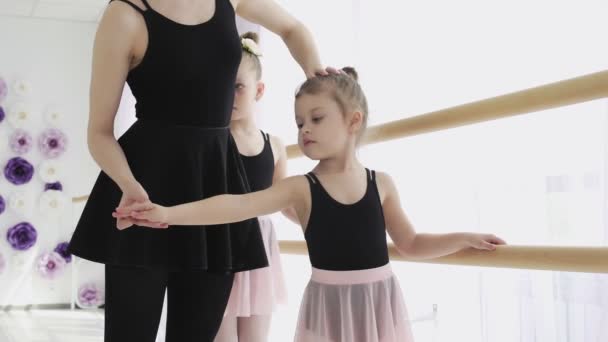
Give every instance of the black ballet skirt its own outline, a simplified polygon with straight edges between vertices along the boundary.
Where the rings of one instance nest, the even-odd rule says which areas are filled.
[[[170,20],[148,6],[145,10],[133,5],[144,16],[149,36],[149,43],[143,61],[129,73],[127,80],[137,101],[136,109],[138,120],[118,140],[136,179],[147,192],[151,201],[166,206],[194,201],[225,193],[238,194],[251,192],[242,161],[228,127],[233,103],[235,77],[241,57],[241,49],[232,6],[228,0],[216,0],[215,15],[208,21],[198,25],[183,25]],[[69,245],[70,252],[82,258],[101,263],[173,270],[206,270],[219,273],[236,272],[266,267],[268,263],[257,219],[252,219],[237,223],[212,226],[170,226],[167,230],[133,226],[124,230],[118,230],[112,213],[118,205],[122,194],[118,186],[102,171],[92,189]]]

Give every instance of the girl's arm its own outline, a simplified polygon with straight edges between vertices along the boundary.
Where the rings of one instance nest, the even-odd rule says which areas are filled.
[[[286,149],[284,145],[281,140],[277,137],[271,135],[270,139],[273,152],[276,161],[274,171],[273,180],[273,184],[274,184],[287,177],[287,158]],[[287,207],[280,211],[283,215],[296,224],[300,225],[300,223],[294,208],[292,207]]]
[[[115,217],[126,217],[130,216],[140,220],[165,223],[169,225],[212,225],[243,221],[247,219],[270,214],[291,206],[296,206],[302,198],[308,184],[303,176],[295,176],[283,180],[269,188],[261,191],[240,195],[232,195],[228,194],[215,196],[207,199],[169,207],[165,207],[151,203],[135,203],[131,205],[118,208],[114,214]]]
[[[494,250],[496,245],[506,244],[503,240],[491,234],[482,234],[458,232],[459,233],[438,234],[416,233],[411,223],[402,209],[398,192],[392,179],[387,173],[377,172],[378,185],[381,195],[383,208],[387,230],[395,245],[401,254],[409,258],[422,259],[434,258],[454,253],[465,248],[471,247],[477,249]]]
[[[272,0],[239,0],[236,6],[236,11],[238,15],[250,21],[261,25],[281,37],[287,46],[291,54],[300,66],[308,78],[312,78],[318,74],[325,75],[327,74],[321,63],[313,37],[306,27],[300,22]],[[331,68],[327,68],[332,72],[338,72]]]

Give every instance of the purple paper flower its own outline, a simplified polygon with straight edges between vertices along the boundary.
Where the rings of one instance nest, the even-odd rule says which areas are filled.
[[[37,263],[37,268],[41,276],[48,279],[53,279],[63,271],[66,265],[66,262],[61,255],[56,252],[42,254]]]
[[[10,245],[16,250],[22,251],[26,250],[30,248],[36,243],[37,237],[37,231],[30,223],[26,222],[22,222],[17,224],[8,230],[7,235],[7,240]]]
[[[72,256],[69,252],[68,249],[69,243],[67,242],[63,242],[58,244],[54,250],[54,252],[55,252],[62,256],[66,263],[70,263],[72,260]]]
[[[3,197],[0,194],[0,214],[1,214],[5,211],[6,207],[6,203]]]
[[[24,154],[28,152],[31,148],[32,144],[32,139],[31,135],[27,132],[21,129],[16,129],[9,139],[9,145],[12,151],[17,154]]]
[[[59,182],[55,182],[51,183],[46,183],[44,187],[44,191],[53,190],[62,191],[63,189],[63,187],[61,183]]]
[[[0,102],[1,102],[7,97],[8,91],[8,87],[6,82],[4,79],[0,78]]]
[[[104,303],[105,299],[105,295],[104,290],[99,288],[96,284],[92,283],[86,283],[81,286],[78,291],[78,297],[77,301],[79,306],[82,308],[94,308],[98,307]]]
[[[1,123],[4,119],[6,115],[4,108],[1,105],[0,108],[0,121]]]
[[[19,157],[15,157],[9,160],[4,170],[4,175],[8,181],[15,185],[19,185],[27,183],[31,180],[34,172],[33,166],[26,160]]]
[[[51,128],[44,131],[40,134],[39,141],[39,147],[41,152],[45,157],[50,158],[55,158],[61,155],[65,151],[67,143],[67,138],[63,132],[55,128]]]

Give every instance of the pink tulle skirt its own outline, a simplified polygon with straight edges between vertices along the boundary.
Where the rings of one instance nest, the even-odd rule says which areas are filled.
[[[305,291],[302,301],[296,331],[295,342],[412,342],[413,338],[407,313],[400,287],[396,278],[393,274],[389,264],[381,267],[371,269],[351,271],[330,271],[313,268],[311,279]]]
[[[261,232],[269,263],[269,267],[236,273],[233,286],[228,303],[226,308],[225,315],[233,317],[248,317],[254,315],[268,315],[272,313],[277,304],[287,304],[287,292],[282,269],[280,257],[280,252],[273,223],[270,217],[260,217],[259,219]]]

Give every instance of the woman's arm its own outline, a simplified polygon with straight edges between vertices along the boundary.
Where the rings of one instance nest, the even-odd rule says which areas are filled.
[[[454,253],[465,248],[469,247],[488,250],[495,250],[495,245],[506,244],[502,239],[490,234],[462,233],[435,234],[416,233],[413,227],[402,208],[398,192],[394,183],[390,176],[385,173],[377,172],[378,183],[383,199],[383,208],[387,230],[400,253],[407,257],[421,259],[434,258]]]
[[[136,181],[129,167],[125,156],[114,135],[114,121],[121,98],[125,82],[131,64],[133,46],[138,28],[137,18],[140,14],[126,4],[115,1],[108,6],[101,20],[95,37],[90,88],[90,107],[88,127],[88,145],[91,155],[104,172],[110,176],[122,190],[132,187]]]
[[[322,64],[313,38],[311,34],[305,26],[276,3],[272,0],[239,0],[236,6],[236,11],[238,15],[252,22],[259,24],[280,36],[287,46],[291,54],[305,73],[307,78],[311,78],[317,75],[326,75],[327,73]],[[331,72],[338,73],[332,68],[327,68]]]
[[[283,143],[279,138],[274,136],[270,136],[271,146],[273,151],[273,155],[276,161],[274,171],[273,180],[273,184],[274,184],[287,177],[287,158],[286,149]],[[288,207],[281,210],[282,214],[294,223],[299,225],[300,223],[295,210],[293,207]]]
[[[261,191],[240,195],[225,194],[194,202],[169,207],[165,207],[151,203],[135,203],[131,205],[118,208],[115,213],[115,217],[125,217],[129,216],[142,220],[165,223],[169,225],[212,225],[242,221],[247,219],[270,214],[288,207],[296,206],[302,199],[307,183],[303,176],[297,176],[284,179],[271,187]]]

